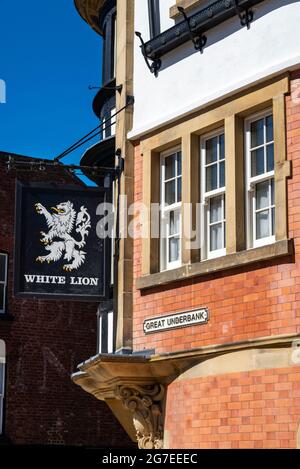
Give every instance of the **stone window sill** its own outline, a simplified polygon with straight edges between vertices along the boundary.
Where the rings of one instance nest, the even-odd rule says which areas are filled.
[[[213,273],[244,266],[259,262],[286,256],[292,255],[294,251],[292,240],[282,240],[269,245],[264,246],[227,255],[222,257],[186,265],[176,269],[143,276],[137,279],[136,288],[139,290],[144,290],[161,286],[166,285],[170,283],[212,274]]]

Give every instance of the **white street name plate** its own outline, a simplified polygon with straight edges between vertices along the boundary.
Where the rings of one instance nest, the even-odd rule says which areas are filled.
[[[209,319],[209,313],[207,308],[202,308],[196,310],[172,314],[160,317],[153,318],[145,320],[143,325],[144,333],[147,334],[161,332],[169,330],[178,328],[182,328],[207,323]]]

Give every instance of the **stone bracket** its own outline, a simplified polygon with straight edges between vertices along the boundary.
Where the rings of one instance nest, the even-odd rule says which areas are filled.
[[[163,385],[156,383],[155,384],[145,385],[121,385],[116,387],[115,392],[115,398],[121,400],[124,408],[129,411],[132,416],[133,424],[135,428],[139,449],[163,449],[163,402],[165,395],[165,389]]]

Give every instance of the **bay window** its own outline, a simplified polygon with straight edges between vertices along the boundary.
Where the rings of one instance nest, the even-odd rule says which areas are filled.
[[[272,110],[269,110],[256,115],[246,120],[246,169],[247,185],[246,183],[247,195],[246,199],[248,231],[247,229],[248,248],[257,247],[275,242],[275,208],[274,185],[274,142],[273,119]]]
[[[286,97],[290,91],[289,75],[280,78],[242,92],[227,100],[196,113],[144,138],[141,143],[141,152],[143,156],[143,195],[147,210],[147,236],[143,237],[141,276],[136,280],[137,288],[141,291],[184,279],[190,279],[242,266],[253,265],[257,262],[294,255],[294,246],[288,224],[288,181],[292,176],[292,162],[287,155]],[[157,239],[157,218],[151,205],[160,205],[160,220],[160,240]],[[170,148],[180,141],[180,147],[164,153],[164,148]],[[181,173],[181,150],[183,172]],[[174,268],[178,271],[167,271]]]
[[[176,149],[161,154],[161,243],[161,270],[166,270],[181,266],[181,220],[182,216],[181,212],[182,208],[182,174],[181,161],[182,157],[180,149]]]
[[[201,177],[202,219],[202,259],[209,259],[221,256],[226,254],[226,230],[225,207],[226,200],[225,197],[225,146],[224,129],[209,134],[203,137],[201,143]]]

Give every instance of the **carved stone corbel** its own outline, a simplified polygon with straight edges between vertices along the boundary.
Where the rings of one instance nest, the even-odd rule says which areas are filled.
[[[132,413],[134,427],[135,427],[139,449],[163,449],[163,401],[165,394],[164,386],[160,384],[146,385],[141,386],[131,384],[117,386],[115,393],[115,397],[122,401],[123,406]]]

